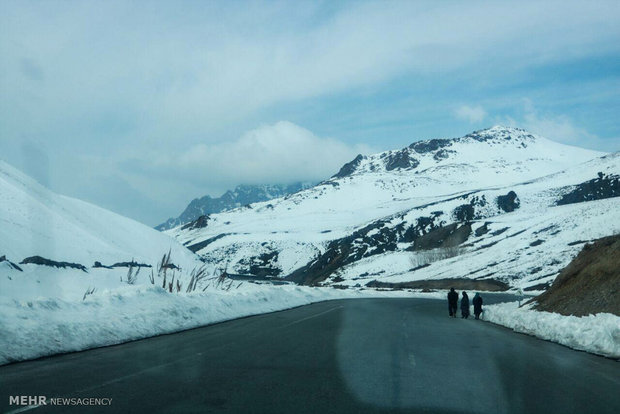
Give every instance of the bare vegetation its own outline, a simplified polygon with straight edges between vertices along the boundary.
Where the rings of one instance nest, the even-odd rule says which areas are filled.
[[[412,267],[416,268],[428,265],[432,263],[461,255],[463,252],[463,248],[456,246],[449,247],[445,247],[428,250],[413,251],[410,261]]]
[[[620,268],[618,260],[620,256],[620,234],[596,240],[594,244],[586,244],[578,255],[559,275],[548,290],[531,301],[537,303],[535,308],[544,311],[556,312],[565,315],[581,316],[603,312],[620,315]]]
[[[157,272],[158,270],[158,277],[162,279],[162,288],[166,290],[170,293],[172,293],[175,287],[176,267],[172,265],[171,258],[171,250],[166,254],[164,254],[161,260],[158,265]],[[178,279],[177,280],[176,288],[178,293],[181,289],[181,285]],[[172,269],[171,281],[168,281],[168,270]]]
[[[88,287],[83,296],[83,301],[85,300],[87,296],[92,295],[96,290],[96,288],[94,287]]]
[[[218,277],[217,275],[216,282],[216,287],[223,287],[228,277],[228,275],[226,271],[221,271],[220,269],[220,273]]]
[[[126,280],[127,284],[134,285],[136,282],[141,269],[141,267],[139,266],[130,265],[128,268],[128,271],[126,276]],[[133,258],[132,261],[133,263]]]
[[[211,286],[219,289],[228,291],[234,287],[237,289],[243,284],[241,282],[234,286],[235,282],[223,268],[214,269],[210,278],[206,263],[196,267],[189,273],[189,280],[185,286],[181,279],[181,269],[172,263],[171,249],[161,257],[155,272],[152,268],[148,277],[151,285],[156,285],[156,278],[159,280],[157,284],[161,283],[161,288],[170,293],[191,293],[199,290],[203,292]],[[136,283],[142,266],[130,264],[124,281],[128,284],[132,285]],[[91,293],[88,290],[84,297]],[[120,280],[123,281],[122,275]]]
[[[190,293],[195,291],[199,283],[206,279],[207,275],[207,270],[204,264],[198,268],[194,268],[190,274],[190,280],[188,285],[186,289],[186,293]]]

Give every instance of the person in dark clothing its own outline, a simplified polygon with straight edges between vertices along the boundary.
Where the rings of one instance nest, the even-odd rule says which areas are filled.
[[[448,294],[449,310],[449,315],[452,317],[456,317],[457,308],[458,302],[458,294],[453,287],[450,291]]]
[[[467,319],[469,315],[469,299],[467,294],[464,290],[462,293],[461,305],[461,309],[462,317],[463,318]]]
[[[472,301],[473,303],[474,309],[475,319],[479,319],[479,317],[482,312],[482,306],[483,302],[482,298],[479,293],[476,293]]]

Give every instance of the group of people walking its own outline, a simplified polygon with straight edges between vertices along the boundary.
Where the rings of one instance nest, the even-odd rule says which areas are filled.
[[[453,287],[448,294],[449,312],[450,317],[457,317],[458,299],[459,296]],[[463,290],[461,301],[461,312],[462,318],[468,319],[470,313],[470,307],[469,298],[466,292]],[[472,302],[474,307],[474,311],[475,319],[479,319],[479,317],[482,312],[482,306],[483,300],[479,293],[476,293],[474,297]]]

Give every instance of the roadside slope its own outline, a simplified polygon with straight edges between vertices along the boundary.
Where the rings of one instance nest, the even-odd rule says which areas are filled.
[[[550,289],[532,300],[538,303],[533,307],[538,310],[559,313],[563,315],[585,316],[589,314],[610,313],[620,316],[620,267],[618,261],[620,257],[620,233],[616,235],[602,238],[591,244],[586,244],[578,255],[560,274],[556,279]]]

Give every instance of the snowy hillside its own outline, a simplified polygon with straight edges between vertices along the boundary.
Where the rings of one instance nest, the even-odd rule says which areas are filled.
[[[179,331],[235,318],[299,306],[322,300],[387,295],[380,292],[345,292],[333,289],[320,289],[287,285],[262,285],[225,279],[214,273],[215,268],[203,265],[196,255],[168,236],[149,227],[87,203],[55,194],[9,165],[0,160],[0,295],[0,365],[12,362],[63,352],[75,351]],[[168,251],[171,260],[166,270],[160,272],[158,263]],[[200,269],[204,270],[201,278],[192,276],[200,273]],[[129,280],[130,268],[135,279]],[[396,292],[388,296],[405,296]]]
[[[64,296],[68,289],[81,296],[88,287],[109,288],[119,285],[121,276],[127,273],[129,262],[155,267],[165,253],[171,252],[171,260],[174,265],[188,271],[202,264],[196,256],[173,239],[149,227],[88,203],[53,193],[6,163],[0,161],[0,259],[0,287],[3,296],[16,298],[30,296]],[[146,278],[146,270],[142,269],[141,277]],[[48,279],[42,284],[41,279]]]
[[[375,280],[390,283],[459,277],[497,280],[512,286],[541,287],[553,278],[578,250],[580,246],[567,244],[619,232],[617,198],[555,206],[562,196],[570,193],[573,186],[598,178],[598,172],[613,176],[620,173],[618,154],[601,158],[602,153],[560,144],[515,128],[495,127],[454,139],[438,139],[417,142],[404,149],[357,157],[331,178],[310,189],[282,198],[203,218],[168,232],[208,262],[234,273],[262,277],[285,277],[306,284],[327,284],[364,285]]]

